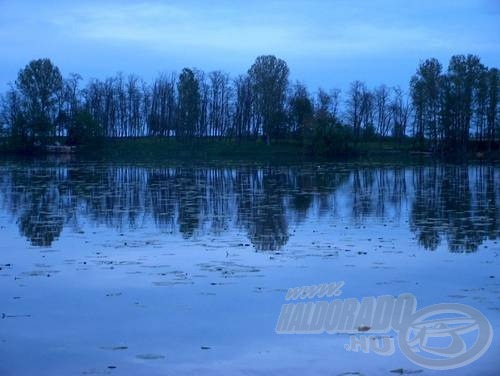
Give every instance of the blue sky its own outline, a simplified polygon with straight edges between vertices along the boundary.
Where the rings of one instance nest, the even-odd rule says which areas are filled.
[[[119,71],[138,74],[149,81],[160,72],[180,71],[185,66],[208,70],[222,69],[234,75],[245,72],[259,54],[273,54],[288,61],[293,80],[301,80],[313,89],[319,86],[345,88],[351,80],[362,79],[372,86],[382,83],[406,86],[419,61],[428,57],[437,57],[446,65],[451,55],[461,53],[476,53],[487,66],[500,66],[500,0],[358,0],[304,1],[290,0],[204,1],[198,0],[146,1],[44,1],[0,0],[0,88],[4,91],[8,81],[14,81],[19,69],[33,58],[50,57],[64,73],[78,72],[85,78],[96,77],[101,78]]]

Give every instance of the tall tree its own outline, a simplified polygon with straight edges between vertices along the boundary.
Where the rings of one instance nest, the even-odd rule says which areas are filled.
[[[289,103],[291,127],[292,132],[305,136],[310,129],[312,125],[313,116],[314,110],[312,101],[306,87],[300,83],[296,83],[293,88]]]
[[[256,102],[256,109],[260,116],[262,123],[262,133],[269,144],[271,138],[277,137],[283,132],[283,128],[285,117],[285,107],[289,70],[286,62],[271,55],[258,57],[248,72],[251,80]]]
[[[149,121],[150,134],[154,136],[172,136],[176,129],[176,93],[177,77],[174,75],[169,76],[162,74],[153,82],[152,91],[151,106],[149,116]]]
[[[438,147],[440,104],[440,95],[442,76],[442,64],[436,59],[432,58],[426,60],[420,64],[415,75],[412,78],[410,82],[411,91],[411,95],[416,116],[415,121],[415,135],[422,148],[425,135],[431,140],[432,147],[436,149]]]
[[[353,129],[354,137],[355,141],[359,140],[361,134],[362,116],[363,93],[366,91],[366,86],[363,82],[359,81],[355,81],[351,83],[346,104],[346,114],[347,120]]]
[[[488,71],[487,78],[488,89],[487,100],[487,127],[488,149],[491,150],[493,141],[495,141],[496,135],[499,130],[500,120],[499,118],[500,114],[500,71],[496,68],[492,68]]]
[[[369,137],[375,133],[374,122],[374,96],[372,92],[365,87],[363,88],[361,99],[361,125],[364,132],[364,137]]]
[[[411,111],[411,106],[408,97],[404,95],[403,90],[399,87],[393,88],[394,94],[390,104],[390,110],[392,122],[392,135],[398,140],[399,144],[405,136],[407,129],[408,121]]]
[[[377,133],[384,137],[388,135],[390,126],[390,89],[385,85],[381,85],[374,90],[375,114],[376,121]]]
[[[447,86],[447,94],[445,103],[446,109],[446,115],[452,119],[445,119],[445,124],[449,125],[445,129],[448,133],[446,137],[448,141],[448,147],[456,150],[467,151],[471,126],[471,121],[473,114],[473,105],[476,97],[480,79],[485,68],[481,63],[479,57],[472,55],[456,55],[451,58],[446,76]]]
[[[178,118],[176,136],[181,137],[194,137],[199,118],[200,112],[200,90],[199,83],[192,69],[184,68],[181,73],[177,84],[178,96]]]
[[[224,136],[229,131],[230,125],[230,107],[231,91],[229,77],[228,75],[220,71],[214,71],[209,74],[210,86],[209,120],[209,128],[207,132],[207,136]]]
[[[205,72],[196,69],[195,73],[196,81],[198,82],[199,92],[199,115],[195,130],[194,135],[200,137],[204,137],[208,135],[209,120],[210,90],[210,82]]]
[[[1,130],[2,136],[10,136],[11,140],[15,140],[16,143],[26,143],[28,136],[28,129],[27,129],[22,109],[21,97],[16,88],[11,85],[11,86],[7,93],[0,98],[1,112],[1,123],[3,124]]]
[[[234,111],[234,131],[237,137],[240,139],[244,136],[250,136],[253,134],[252,125],[252,120],[254,113],[254,105],[252,87],[250,79],[248,75],[239,75],[234,81],[235,98]]]
[[[32,61],[23,69],[19,73],[16,82],[16,86],[21,95],[23,112],[27,127],[27,131],[30,143],[46,143],[49,136],[55,136],[56,130],[54,124],[56,118],[58,114],[58,100],[63,87],[63,82],[61,74],[58,68],[48,59],[39,59]]]

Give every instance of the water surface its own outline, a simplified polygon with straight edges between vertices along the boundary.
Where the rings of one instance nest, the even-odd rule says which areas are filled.
[[[344,351],[347,335],[276,335],[275,326],[288,288],[343,280],[342,296],[358,298],[409,292],[417,296],[419,307],[448,302],[465,303],[483,312],[496,331],[500,326],[499,242],[500,230],[500,168],[490,164],[460,165],[350,162],[285,165],[242,163],[158,163],[127,165],[117,163],[66,161],[11,161],[0,163],[0,375],[110,374],[159,375],[172,374],[319,374],[388,374],[395,370],[436,374],[413,364],[398,351],[390,357]],[[494,354],[500,352],[500,342],[495,336],[489,351],[480,359],[452,374],[494,374],[499,368]]]

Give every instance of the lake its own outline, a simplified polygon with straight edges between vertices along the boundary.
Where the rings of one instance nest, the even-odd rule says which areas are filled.
[[[488,163],[463,165],[428,162],[311,162],[294,164],[235,162],[158,162],[130,164],[69,159],[17,160],[0,161],[0,375],[153,375],[182,374],[238,375],[289,374],[306,375],[439,374],[444,372],[413,363],[397,346],[393,355],[386,356],[371,352],[349,350],[350,333],[277,335],[276,328],[284,304],[308,300],[285,300],[289,288],[343,281],[340,299],[412,294],[418,300],[418,309],[436,304],[456,303],[472,307],[487,318],[495,335],[500,327],[500,166]],[[446,374],[491,375],[499,372],[500,341],[496,335],[485,353],[472,362]],[[359,336],[371,328],[360,327]]]

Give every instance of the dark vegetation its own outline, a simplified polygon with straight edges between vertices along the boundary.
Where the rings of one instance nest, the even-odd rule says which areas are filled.
[[[17,80],[1,98],[0,149],[25,153],[44,152],[50,144],[76,146],[87,153],[114,154],[127,153],[144,155],[168,153],[181,153],[263,155],[271,153],[327,156],[355,152],[423,151],[448,155],[498,151],[500,130],[499,101],[500,74],[498,69],[485,67],[475,55],[458,55],[452,57],[446,72],[436,58],[422,61],[410,81],[409,93],[398,87],[390,88],[384,85],[369,90],[364,82],[354,81],[343,98],[339,89],[325,90],[320,88],[313,96],[302,83],[289,83],[289,70],[286,62],[273,56],[259,56],[246,74],[231,79],[227,73],[217,71],[208,73],[187,67],[178,75],[161,75],[149,84],[133,74],[127,77],[120,73],[104,80],[91,79],[81,88],[82,77],[75,73],[64,79],[58,68],[48,59],[33,60],[19,72]]]

